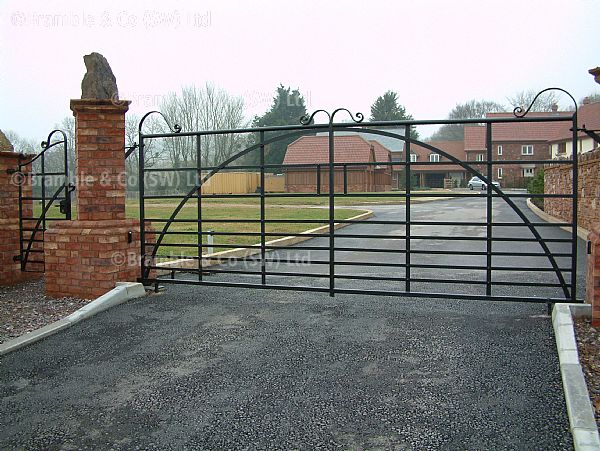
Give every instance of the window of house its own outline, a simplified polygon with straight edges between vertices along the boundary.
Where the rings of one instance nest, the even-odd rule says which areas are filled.
[[[412,162],[416,162],[417,160],[417,155],[415,154],[410,154],[410,161]]]
[[[533,145],[523,145],[522,148],[522,155],[533,155],[534,153]]]
[[[502,179],[503,175],[503,168],[499,167],[498,169],[497,167],[497,177],[498,179]]]
[[[497,155],[501,156],[502,154],[503,156],[503,149],[502,145],[498,145],[497,148]]]
[[[437,154],[433,153],[429,155],[429,161],[432,162],[438,162],[440,161],[440,157],[439,154]]]
[[[476,157],[476,161],[484,161],[484,154],[477,154]]]
[[[523,168],[523,176],[526,177],[534,177],[534,168]]]

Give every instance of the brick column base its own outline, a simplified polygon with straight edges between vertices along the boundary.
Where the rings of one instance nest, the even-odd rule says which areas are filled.
[[[600,326],[600,224],[595,224],[587,239],[591,242],[591,252],[588,256],[587,263],[586,296],[586,302],[592,305],[592,325],[595,327]]]
[[[22,272],[20,262],[14,261],[13,257],[20,255],[19,236],[19,223],[18,219],[0,219],[0,286],[7,286],[43,276],[43,272]],[[35,269],[40,269],[38,264],[31,264],[30,266]],[[34,259],[39,260],[42,254],[36,253]]]
[[[46,295],[53,297],[68,296],[85,299],[94,299],[106,293],[115,287],[116,282],[127,281],[135,282],[140,276],[140,222],[134,218],[123,220],[77,221],[61,222],[45,233],[45,252],[46,272],[45,277]]]

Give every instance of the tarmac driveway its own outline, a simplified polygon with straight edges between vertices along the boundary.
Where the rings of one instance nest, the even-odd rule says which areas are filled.
[[[2,357],[0,364],[0,448],[229,449],[336,449],[572,449],[551,323],[545,305],[457,301],[400,299],[387,297],[342,295],[331,298],[324,294],[207,287],[169,286],[167,291],[114,308],[35,345]]]

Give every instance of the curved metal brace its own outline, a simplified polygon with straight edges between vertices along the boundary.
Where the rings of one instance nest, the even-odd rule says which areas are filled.
[[[171,126],[170,122],[162,112],[155,110],[147,113],[141,118],[139,123],[138,126],[138,131],[141,136],[142,132],[142,128],[143,124],[147,117],[155,113],[160,115],[163,119],[173,134],[174,133],[179,133],[183,130],[182,129],[180,125],[176,123]]]
[[[562,92],[566,94],[570,97],[573,102],[575,109],[575,115],[578,111],[578,106],[576,101],[572,95],[567,91],[561,88],[555,87],[550,87],[538,92],[529,106],[525,111],[522,106],[515,107],[513,111],[513,115],[518,118],[523,118],[528,114],[538,98],[544,93],[550,91],[554,90]]]
[[[537,230],[531,223],[518,206],[503,192],[490,182],[487,177],[465,162],[458,159],[442,150],[428,144],[409,137],[389,132],[378,130],[372,130],[361,128],[343,128],[346,130],[357,130],[365,133],[369,133],[396,138],[413,143],[430,150],[443,156],[480,178],[500,196],[513,210],[518,215],[534,236],[550,262],[559,281],[566,299],[570,299],[570,294],[563,276],[554,257],[550,251],[547,245]]]
[[[136,143],[135,143],[131,146],[126,146],[125,149],[125,159],[126,159],[140,146]]]
[[[42,141],[40,145],[43,150],[29,161],[19,163],[19,166],[26,166],[33,163],[39,158],[48,150],[57,145],[62,144],[67,144],[67,137],[65,133],[61,129],[57,129],[50,132],[50,133],[45,141]],[[60,133],[62,136],[62,140],[51,143],[52,137],[55,133]]]
[[[231,163],[237,159],[260,147],[261,143],[257,143],[247,148],[234,155],[215,168],[199,181],[199,184],[195,185],[181,201],[163,227],[154,244],[150,258],[153,259],[156,257],[158,250],[166,233],[183,207],[206,182],[214,175]],[[266,140],[261,144],[266,145],[284,139],[292,137],[301,136],[312,132],[312,130],[301,130],[277,136]],[[143,278],[148,278],[150,270],[150,268],[146,268]]]
[[[59,188],[52,197],[50,201],[46,206],[38,219],[29,239],[27,247],[24,253],[23,263],[25,266],[36,234],[39,230],[41,224],[43,220],[44,220],[49,209],[65,187],[67,186],[65,184]]]

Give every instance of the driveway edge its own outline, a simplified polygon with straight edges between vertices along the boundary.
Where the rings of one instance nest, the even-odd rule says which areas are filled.
[[[118,282],[116,287],[63,319],[47,325],[41,328],[0,344],[0,356],[22,348],[45,338],[84,320],[96,314],[114,306],[121,304],[129,300],[141,297],[146,295],[144,287],[141,283],[127,282]]]
[[[203,268],[222,264],[224,260],[234,257],[247,257],[261,253],[260,243],[243,248],[237,248],[229,250],[217,252],[205,255],[202,257],[211,257],[215,259],[203,262]],[[327,225],[303,231],[297,236],[288,236],[268,241],[264,244],[271,246],[290,246],[315,238],[309,234],[319,233],[329,229],[329,225]],[[163,275],[171,273],[169,268],[183,268],[198,269],[198,260],[194,259],[179,259],[158,263],[157,275]],[[374,216],[373,210],[361,210],[365,211],[346,220],[361,221],[366,220]],[[333,225],[335,230],[351,225],[350,223],[336,223]],[[269,249],[270,252],[275,249]]]
[[[551,223],[566,222],[555,217],[550,215],[539,208],[531,201],[531,198],[527,198],[527,205],[529,209],[541,219]],[[578,226],[577,231],[577,235],[583,240],[587,240],[590,232],[586,229],[582,227]],[[562,229],[570,233],[571,232],[570,227],[559,227]]]
[[[575,450],[600,450],[600,438],[584,376],[579,360],[573,322],[573,318],[591,317],[591,305],[583,304],[555,304],[552,314],[552,319],[560,365],[561,374],[571,433],[572,433]]]

